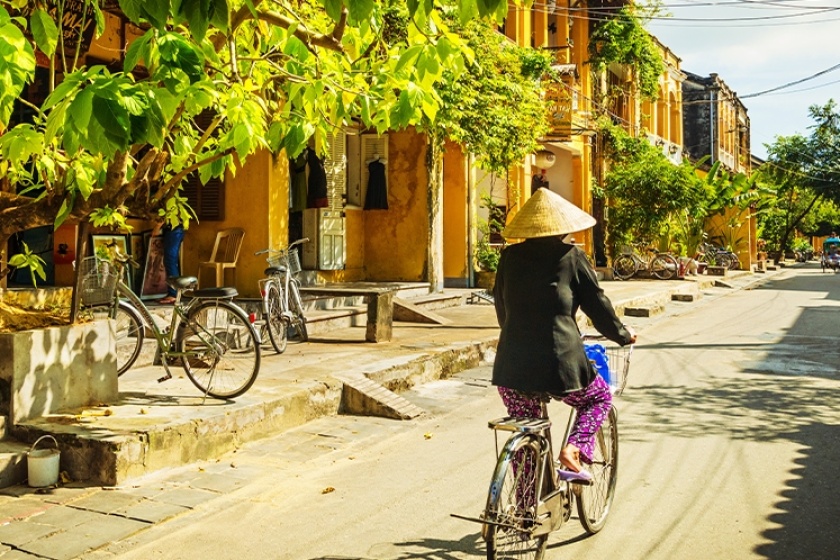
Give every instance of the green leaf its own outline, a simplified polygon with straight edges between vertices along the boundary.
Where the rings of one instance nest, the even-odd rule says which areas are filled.
[[[141,12],[152,25],[159,29],[163,29],[170,13],[170,0],[144,0],[142,4]],[[197,2],[194,0],[187,0],[186,5],[190,5]]]
[[[140,60],[146,59],[148,47],[152,37],[152,31],[148,31],[140,37],[132,42],[126,51],[123,67],[125,72],[132,72]]]
[[[73,124],[77,130],[84,130],[88,127],[93,110],[93,103],[94,95],[92,89],[85,89],[78,93],[69,105],[67,109],[67,118],[74,120]]]
[[[324,7],[327,14],[332,20],[337,21],[340,19],[343,2],[342,0],[324,0]]]
[[[210,23],[226,34],[230,26],[230,7],[227,0],[212,0],[210,8]]]
[[[413,45],[407,49],[402,53],[394,70],[394,73],[399,73],[406,65],[411,64],[413,65],[415,60],[423,50],[423,45]]]
[[[27,161],[34,155],[42,154],[44,150],[44,136],[27,123],[13,128],[0,138],[0,150],[7,159],[15,161]]]
[[[57,228],[68,218],[74,206],[75,202],[75,193],[71,191],[68,195],[64,200],[56,216],[54,223],[54,227]]]
[[[210,22],[210,0],[187,0],[184,5],[185,8],[184,13],[189,23],[189,29],[195,39],[200,42],[204,39]]]
[[[30,15],[30,26],[33,37],[39,49],[48,56],[52,56],[55,52],[58,38],[58,28],[50,15],[44,9],[38,8]]]
[[[347,2],[350,20],[354,22],[360,22],[369,19],[374,7],[374,2],[371,0],[353,0],[348,2]]]

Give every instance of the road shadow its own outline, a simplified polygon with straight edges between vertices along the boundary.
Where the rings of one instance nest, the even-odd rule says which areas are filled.
[[[486,554],[486,549],[479,533],[470,533],[457,540],[434,538],[433,537],[394,543],[384,543],[374,546],[371,556],[363,557],[334,555],[313,557],[309,560],[452,560],[463,560],[467,558],[484,558]]]
[[[836,527],[840,516],[840,502],[838,498],[840,453],[837,443],[840,439],[840,425],[811,424],[802,427],[791,436],[791,440],[801,443],[803,456],[795,461],[799,465],[791,471],[787,486],[781,493],[779,501],[774,505],[778,512],[768,516],[771,522],[778,524],[777,528],[767,530],[761,535],[771,542],[756,547],[755,552],[770,560],[828,559],[840,557],[840,530]]]

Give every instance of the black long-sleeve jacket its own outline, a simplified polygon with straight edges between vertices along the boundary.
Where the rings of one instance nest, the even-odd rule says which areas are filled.
[[[559,236],[530,239],[507,247],[503,250],[498,268],[494,290],[496,312],[501,330],[492,378],[493,384],[527,392],[544,392],[559,396],[582,389],[590,384],[596,375],[585,354],[575,316],[579,307],[590,318],[595,328],[606,337],[622,345],[630,343],[631,336],[618,318],[610,302],[599,285],[594,271],[581,250],[563,242]]]

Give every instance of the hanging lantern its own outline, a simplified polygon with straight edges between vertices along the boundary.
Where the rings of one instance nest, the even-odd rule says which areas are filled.
[[[535,163],[536,167],[543,169],[547,169],[553,166],[556,161],[556,157],[554,153],[548,150],[543,150],[536,151],[535,158]]]

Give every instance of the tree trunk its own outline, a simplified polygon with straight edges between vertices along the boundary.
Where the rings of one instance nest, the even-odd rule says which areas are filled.
[[[442,292],[444,287],[443,262],[443,215],[442,210],[443,188],[443,163],[442,142],[435,133],[431,132],[428,134],[427,155],[427,167],[429,179],[428,198],[429,221],[428,226],[429,239],[427,256],[426,279],[430,284],[430,291],[435,292]]]
[[[76,247],[76,262],[70,312],[70,324],[75,324],[80,306],[80,300],[81,292],[80,287],[81,283],[80,270],[82,260],[87,251],[87,242],[90,223],[86,220],[80,223]]]
[[[7,286],[7,271],[9,255],[7,254],[8,250],[8,242],[10,235],[0,232],[0,289],[5,289]]]
[[[780,261],[784,259],[784,253],[785,255],[788,240],[796,227],[801,221],[811,210],[818,201],[822,198],[822,194],[816,194],[805,210],[798,215],[788,226],[783,233],[779,243],[779,250],[773,262],[778,265]]]

